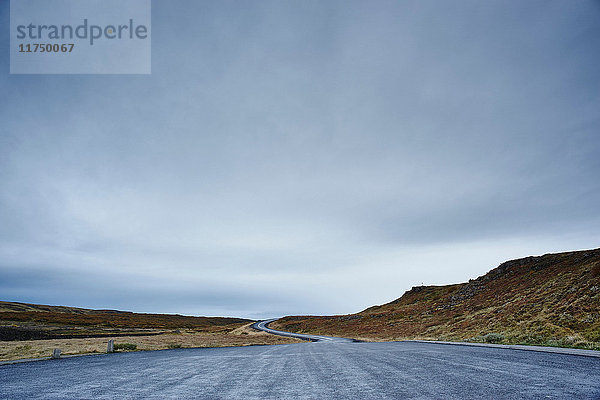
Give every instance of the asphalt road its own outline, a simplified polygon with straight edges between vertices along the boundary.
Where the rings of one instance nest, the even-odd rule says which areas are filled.
[[[298,338],[309,341],[318,342],[329,342],[344,343],[355,342],[355,340],[337,337],[322,336],[316,335],[302,334],[283,331],[275,330],[268,327],[270,323],[277,320],[277,318],[271,319],[257,322],[252,325],[253,328],[267,332],[275,335]]]
[[[323,340],[289,345],[167,350],[90,356],[0,366],[0,399],[217,399],[279,399],[296,398],[319,399],[587,399],[600,399],[600,358],[481,347],[470,347],[410,342],[368,343]]]

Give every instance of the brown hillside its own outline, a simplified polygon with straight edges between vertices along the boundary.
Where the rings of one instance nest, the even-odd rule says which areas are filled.
[[[484,275],[466,283],[443,286],[424,286],[414,287],[400,298],[384,305],[371,307],[361,312],[349,315],[321,317],[306,316],[286,317],[272,324],[274,328],[292,331],[376,340],[427,339],[488,341],[508,343],[521,343],[600,348],[600,249],[530,257],[506,262]]]
[[[199,317],[165,314],[147,314],[110,310],[94,310],[70,307],[41,305],[10,302],[0,302],[0,340],[18,340],[112,336],[125,334],[130,335],[141,335],[156,334],[171,330],[189,329],[198,332],[230,332],[251,321],[246,319],[217,317]]]

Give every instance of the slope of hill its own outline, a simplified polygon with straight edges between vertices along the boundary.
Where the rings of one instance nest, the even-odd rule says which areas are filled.
[[[281,319],[272,324],[273,328],[297,332],[341,336],[371,340],[432,339],[459,341],[463,340],[579,347],[600,349],[600,249],[553,254],[507,261],[483,276],[465,283],[442,286],[415,286],[398,299],[384,305],[371,307],[359,313],[348,315],[318,317],[314,316],[292,316]]]
[[[52,306],[0,301],[0,340],[16,340],[110,336],[127,334],[132,335],[141,335],[156,334],[171,330],[187,329],[199,332],[230,332],[251,321],[246,319],[217,317],[199,317],[165,314],[146,314],[112,310],[97,310],[60,306]]]

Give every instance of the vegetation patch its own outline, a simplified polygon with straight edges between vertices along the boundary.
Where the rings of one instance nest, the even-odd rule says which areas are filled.
[[[486,343],[496,343],[494,344],[502,343],[505,339],[504,335],[497,333],[489,333],[485,335],[484,334],[483,338]]]
[[[117,351],[121,350],[130,351],[134,351],[137,349],[137,345],[136,344],[128,343],[115,343],[114,346],[114,350]]]

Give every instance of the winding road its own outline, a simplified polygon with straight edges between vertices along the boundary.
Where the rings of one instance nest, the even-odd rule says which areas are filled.
[[[271,319],[257,322],[252,325],[253,328],[264,331],[268,333],[281,336],[292,337],[304,340],[316,342],[343,343],[356,342],[356,340],[337,337],[302,334],[289,332],[276,330],[269,328],[268,324],[277,320],[277,318],[274,319]]]
[[[0,366],[0,399],[297,399],[579,399],[600,399],[600,358],[499,348],[458,346],[433,343],[404,342],[362,343],[344,339],[310,335],[303,335],[312,342],[285,345],[184,349],[99,355]],[[296,335],[273,330],[266,326],[271,321],[262,321],[256,327],[275,334]]]

